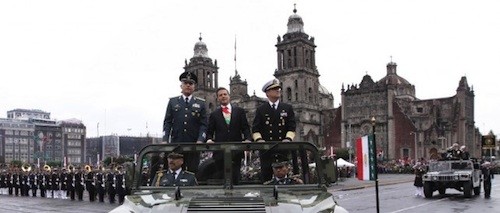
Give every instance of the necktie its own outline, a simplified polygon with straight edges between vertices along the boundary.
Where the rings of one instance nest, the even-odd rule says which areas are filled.
[[[226,124],[229,124],[230,122],[231,115],[229,110],[227,106],[224,106],[222,109],[224,119],[225,119]]]
[[[172,172],[172,176],[175,181],[176,178],[176,172]]]
[[[186,105],[188,105],[189,101],[189,98],[186,97],[185,100]]]
[[[276,110],[276,106],[274,102],[272,105],[272,107],[275,111]]]

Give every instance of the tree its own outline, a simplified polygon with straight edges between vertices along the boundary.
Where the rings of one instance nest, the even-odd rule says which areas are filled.
[[[336,150],[336,156],[338,160],[338,158],[349,159],[349,150],[346,148],[340,148]]]

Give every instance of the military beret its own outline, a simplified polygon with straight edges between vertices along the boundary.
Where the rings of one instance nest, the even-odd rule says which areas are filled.
[[[281,154],[274,154],[273,156],[273,160],[272,167],[280,167],[288,165],[288,161],[287,157]]]
[[[197,83],[197,77],[194,73],[190,72],[186,72],[182,73],[179,77],[179,79],[182,83],[183,82]]]
[[[183,155],[179,153],[171,152],[173,153],[169,153],[167,157],[167,158],[174,159],[178,159],[183,158]]]
[[[277,87],[281,88],[280,83],[278,79],[274,79],[270,81],[265,84],[264,85],[262,89],[263,92],[265,92],[269,90]]]

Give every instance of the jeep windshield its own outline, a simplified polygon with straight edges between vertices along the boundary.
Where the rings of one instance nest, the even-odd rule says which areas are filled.
[[[471,162],[469,161],[434,161],[436,162],[431,162],[429,165],[429,172],[443,171],[458,170],[472,170],[473,168],[473,166]]]
[[[288,172],[285,176],[290,180],[283,185],[307,185],[324,183],[316,171],[316,166],[322,166],[320,154],[315,146],[309,143],[296,142],[290,143],[270,142],[264,143],[225,143],[203,144],[156,144],[145,147],[141,152],[135,170],[133,185],[133,190],[158,190],[164,188],[180,186],[188,188],[194,187],[205,188],[212,186],[220,186],[217,188],[225,188],[242,187],[256,185],[273,185],[277,183],[272,182],[274,175],[273,170],[279,167],[286,168]],[[189,177],[172,184],[172,179],[166,180],[169,173],[169,157],[170,153],[177,153],[183,156],[183,170],[195,176],[198,183],[194,185],[186,183],[190,182]]]

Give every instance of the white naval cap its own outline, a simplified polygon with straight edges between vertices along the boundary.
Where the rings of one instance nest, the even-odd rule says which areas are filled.
[[[262,89],[263,92],[265,92],[269,90],[277,87],[281,88],[280,83],[278,79],[274,79],[270,81],[265,84],[264,85]]]

